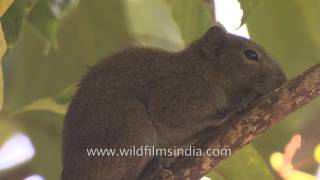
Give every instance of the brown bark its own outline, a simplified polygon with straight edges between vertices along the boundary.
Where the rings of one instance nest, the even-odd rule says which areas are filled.
[[[320,64],[317,64],[299,76],[289,81],[274,92],[262,98],[257,102],[251,105],[246,112],[232,118],[229,123],[211,131],[209,128],[206,132],[207,136],[195,146],[205,149],[219,149],[230,148],[234,152],[242,148],[268,129],[272,127],[286,117],[290,113],[295,111],[320,95]],[[227,158],[226,156],[210,156],[201,157],[178,157],[177,161],[173,164],[170,168],[173,173],[171,177],[165,179],[198,179],[206,174],[211,169],[215,167],[220,162]]]

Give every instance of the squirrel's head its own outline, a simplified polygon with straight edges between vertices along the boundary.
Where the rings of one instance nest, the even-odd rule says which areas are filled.
[[[227,33],[223,27],[215,26],[208,30],[200,40],[200,48],[204,58],[211,64],[215,71],[224,76],[231,86],[237,90],[242,91],[254,92],[258,95],[264,95],[274,90],[286,81],[286,77],[278,65],[266,52],[263,48],[252,41],[248,39]]]

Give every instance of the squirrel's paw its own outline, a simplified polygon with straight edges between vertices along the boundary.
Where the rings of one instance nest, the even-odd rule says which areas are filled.
[[[173,175],[172,171],[163,167],[162,167],[158,169],[154,172],[154,178],[153,176],[152,180],[160,180],[164,179]]]
[[[173,173],[169,169],[169,168],[176,158],[174,157],[156,157],[149,166],[147,171],[144,172],[142,178],[139,179],[142,180],[153,180],[164,179],[167,177],[172,176]]]

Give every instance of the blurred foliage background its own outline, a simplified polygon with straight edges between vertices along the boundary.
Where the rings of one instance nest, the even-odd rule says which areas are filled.
[[[0,114],[0,148],[13,135],[19,132],[24,133],[29,136],[35,148],[36,153],[32,159],[10,169],[0,170],[0,179],[21,179],[32,174],[39,174],[49,180],[59,179],[61,168],[61,136],[64,113],[75,89],[74,86],[86,71],[87,67],[96,63],[103,58],[113,53],[130,46],[145,46],[177,51],[185,47],[191,42],[201,36],[212,24],[212,2],[208,0],[94,0],[87,1],[68,0],[0,0],[0,12],[2,28],[0,35],[0,56],[2,56],[2,67],[3,79],[0,75],[0,100],[3,104],[3,108]],[[267,49],[282,67],[289,79],[293,77],[320,61],[320,2],[316,0],[301,1],[283,0],[239,0],[244,12],[243,21],[247,26],[251,38],[259,43]],[[294,133],[301,133],[305,147],[298,153],[296,161],[301,162],[312,157],[312,149],[315,145],[320,143],[320,100],[318,99],[293,114],[263,135],[251,145],[220,165],[208,175],[217,179],[274,179],[274,174],[268,165],[271,152],[283,150],[284,146]],[[314,174],[317,165],[313,162],[302,165],[301,169]],[[0,152],[0,161],[5,158]]]

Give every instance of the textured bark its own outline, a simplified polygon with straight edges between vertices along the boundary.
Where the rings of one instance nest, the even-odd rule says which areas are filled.
[[[206,130],[206,135],[204,139],[195,146],[200,147],[203,149],[219,149],[230,148],[234,152],[245,146],[268,129],[272,127],[286,117],[290,113],[295,111],[320,95],[320,64],[318,64],[306,71],[301,75],[289,81],[274,92],[262,98],[257,102],[251,105],[246,112],[231,119],[229,123],[211,131],[210,129]],[[173,173],[171,177],[165,179],[198,179],[206,174],[211,169],[215,167],[220,162],[227,158],[226,156],[214,156],[206,157],[178,157],[177,161],[173,164],[170,168]]]

